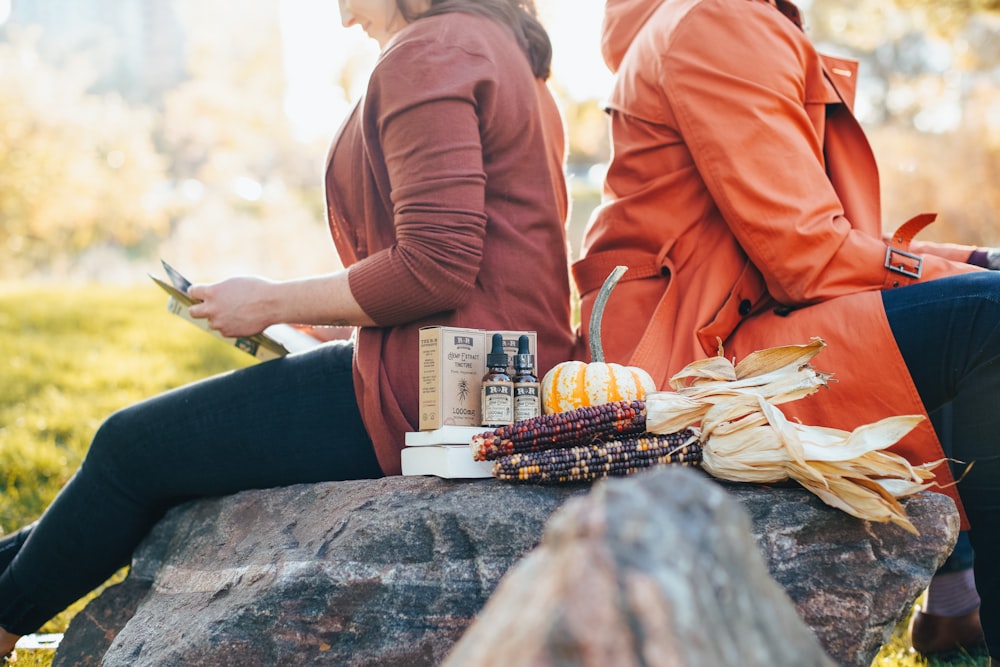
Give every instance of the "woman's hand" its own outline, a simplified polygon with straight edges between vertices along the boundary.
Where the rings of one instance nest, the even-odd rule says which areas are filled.
[[[254,277],[237,277],[210,284],[194,284],[188,290],[188,295],[200,302],[190,307],[189,312],[192,317],[207,319],[209,326],[226,337],[243,337],[259,333],[272,324],[284,323],[296,325],[335,326],[378,326],[364,311],[350,292],[347,269],[332,274],[292,280],[276,281]]]
[[[194,284],[188,290],[189,295],[200,302],[191,306],[189,312],[192,317],[207,319],[209,326],[223,335],[230,337],[243,337],[257,334],[275,322],[276,304],[272,295],[274,291],[274,283],[265,279],[250,277],[237,277],[210,284]]]
[[[1000,270],[1000,248],[990,248],[986,253],[987,262],[989,270]]]

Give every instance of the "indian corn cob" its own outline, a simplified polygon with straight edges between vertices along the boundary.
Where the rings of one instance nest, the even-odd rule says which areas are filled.
[[[529,452],[555,448],[589,444],[595,441],[645,432],[646,420],[645,402],[639,400],[612,402],[594,406],[589,406],[519,421],[473,437],[471,443],[473,458],[478,461],[494,460],[501,456],[522,452]]]
[[[624,476],[652,466],[664,464],[697,465],[701,460],[701,450],[696,433],[689,430],[667,435],[643,434],[578,446],[517,453],[498,458],[494,463],[493,476],[502,480],[544,483],[558,483],[578,481],[591,481],[611,476]]]
[[[648,432],[662,433],[697,424],[703,449],[702,469],[716,477],[733,481],[765,483],[793,479],[830,505],[864,520],[894,523],[911,532],[917,533],[897,499],[931,488],[935,483],[931,470],[941,461],[912,465],[900,455],[887,450],[923,420],[923,415],[897,415],[857,427],[852,432],[802,424],[785,417],[778,405],[810,395],[828,384],[829,375],[814,369],[809,362],[826,346],[821,339],[813,339],[809,344],[784,346],[753,352],[737,364],[721,355],[693,362],[671,379],[672,392],[651,392],[645,396]]]
[[[742,482],[775,482],[792,478],[830,505],[864,520],[890,522],[916,533],[898,499],[936,486],[932,470],[941,460],[915,465],[888,449],[923,421],[923,415],[897,415],[857,427],[851,432],[803,424],[787,419],[777,406],[807,396],[828,385],[829,375],[813,368],[810,362],[826,345],[821,339],[814,339],[808,344],[772,348],[752,353],[738,363],[724,357],[720,348],[718,356],[693,362],[670,379],[673,390],[648,392],[642,400],[604,404],[539,417],[476,436],[471,441],[475,460],[504,460],[493,467],[496,478],[558,482],[589,479],[612,474],[624,474],[653,463],[631,451],[626,457],[607,451],[608,441],[655,434],[671,434],[693,438],[689,447],[699,446],[700,467],[715,477]],[[529,456],[548,449],[544,456]]]

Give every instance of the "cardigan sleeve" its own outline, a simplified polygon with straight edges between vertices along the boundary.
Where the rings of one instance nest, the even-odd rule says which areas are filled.
[[[382,180],[392,206],[393,243],[350,267],[349,282],[353,294],[366,313],[382,326],[400,324],[461,306],[474,289],[482,257],[486,231],[484,151],[480,134],[481,116],[490,105],[495,87],[494,67],[485,57],[429,39],[413,39],[394,45],[382,57],[371,78],[365,101],[363,127],[367,156],[378,179]]]

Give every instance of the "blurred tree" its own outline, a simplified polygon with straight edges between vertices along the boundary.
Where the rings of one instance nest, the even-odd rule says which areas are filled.
[[[919,10],[926,18],[926,22],[929,27],[945,34],[959,27],[967,20],[974,15],[985,12],[1000,12],[1000,0],[896,0],[897,4],[903,8]]]
[[[570,165],[581,165],[588,167],[593,164],[607,161],[610,151],[608,127],[608,118],[602,108],[599,100],[593,99],[584,100],[568,100],[563,103],[563,113],[567,127],[570,128],[568,139],[568,161]]]
[[[998,194],[995,187],[1000,180],[1000,121],[994,109],[1000,108],[1000,93],[993,82],[1000,59],[1000,2],[993,0],[825,0],[809,4],[806,28],[821,50],[859,59],[861,63],[857,112],[869,135],[881,167],[885,226],[892,228],[915,213],[925,211],[939,212],[939,222],[922,234],[922,238],[981,245],[1000,245]]]
[[[181,197],[171,219],[171,238],[160,247],[181,266],[206,279],[242,272],[264,273],[276,277],[330,269],[338,265],[324,222],[322,167],[325,147],[296,141],[283,103],[286,87],[277,0],[240,5],[237,12],[228,0],[184,0],[177,7],[188,38],[187,70],[190,78],[165,95],[159,142],[162,152],[169,157],[171,182]]]
[[[997,224],[1000,211],[1000,190],[997,185],[1000,174],[1000,151],[995,137],[990,143],[982,124],[971,122],[949,133],[924,133],[896,125],[879,127],[869,134],[880,165],[885,227],[892,229],[917,212],[931,211],[939,213],[939,220],[921,234],[920,238],[989,246],[1000,245],[1000,231]],[[986,109],[986,102],[971,98],[965,105],[970,108]],[[1000,103],[995,91],[983,91],[995,107]]]
[[[138,248],[147,238],[164,230],[167,218],[152,193],[164,176],[163,163],[150,140],[152,123],[150,114],[129,107],[116,95],[94,96],[85,92],[94,77],[82,60],[70,69],[54,69],[37,58],[31,33],[15,34],[10,41],[0,43],[0,173],[4,173],[4,186],[0,190],[0,278],[26,277],[42,268],[65,267],[80,250],[92,244],[109,243]]]
[[[0,43],[0,163],[6,186],[0,193],[0,277],[23,276],[40,269],[67,266],[83,248],[117,244],[133,257],[145,250],[169,255],[186,268],[296,274],[323,265],[333,256],[323,223],[322,161],[329,136],[316,143],[299,142],[284,107],[287,88],[277,0],[261,0],[236,6],[226,0],[177,0],[173,6],[184,36],[185,80],[144,107],[126,105],[119,97],[88,94],[97,77],[85,58],[69,59],[70,68],[53,69],[37,59],[30,40],[23,37]],[[822,50],[862,60],[857,110],[868,131],[882,167],[886,226],[925,209],[941,212],[941,222],[924,234],[959,242],[1000,245],[1000,227],[996,223],[1000,125],[1000,94],[993,80],[1000,61],[1000,0],[802,0],[808,33]],[[565,79],[553,79],[567,121],[574,229],[579,229],[598,200],[600,165],[610,157],[606,118],[592,84],[600,80],[597,25],[589,37],[574,26],[556,45],[559,65],[570,68]],[[299,92],[323,114],[322,96],[332,94],[345,104],[362,89],[373,55],[352,43],[327,14],[319,23],[305,50],[306,64],[325,63],[330,69]],[[558,34],[567,28],[557,17],[580,8],[576,0],[539,0],[540,9],[549,6]],[[344,47],[336,56],[323,49],[333,42]]]
[[[281,102],[284,90],[280,37],[277,28],[275,2],[253,3],[233,12],[231,3],[215,0],[181,2],[179,11],[187,31],[189,44],[187,66],[191,77],[166,95],[163,125],[163,147],[172,158],[171,173],[175,179],[197,178],[210,187],[220,184],[228,188],[235,177],[244,176],[261,181],[274,170],[276,148],[290,142],[289,126]]]

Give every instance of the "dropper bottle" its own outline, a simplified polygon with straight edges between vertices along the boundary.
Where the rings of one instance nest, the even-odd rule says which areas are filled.
[[[508,357],[503,348],[503,341],[501,333],[493,333],[491,351],[487,355],[487,371],[482,380],[481,399],[482,425],[489,427],[505,426],[513,423],[514,417],[513,382],[507,373]]]
[[[534,355],[530,353],[528,335],[521,335],[518,340],[518,347],[514,362],[515,374],[513,379],[514,399],[514,417],[515,421],[537,417],[541,414],[540,384],[534,370]]]

